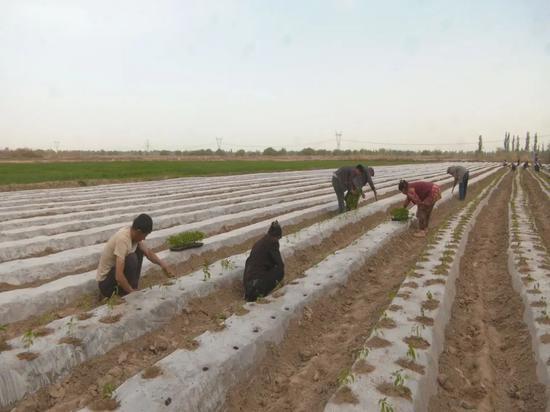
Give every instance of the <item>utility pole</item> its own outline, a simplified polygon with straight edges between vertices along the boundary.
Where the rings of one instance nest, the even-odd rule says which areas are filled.
[[[59,141],[54,141],[53,143],[54,149],[56,153],[59,151],[60,143]]]
[[[335,131],[336,143],[337,145],[337,149],[339,152],[341,145],[342,132]]]
[[[147,153],[148,152],[150,151],[150,142],[148,138],[145,143],[145,147]]]
[[[223,138],[216,138],[216,142],[217,144],[218,150],[221,150],[221,147]]]

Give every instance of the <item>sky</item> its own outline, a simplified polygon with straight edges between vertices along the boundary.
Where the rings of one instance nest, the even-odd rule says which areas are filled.
[[[474,150],[480,133],[488,150],[501,146],[505,131],[523,136],[537,132],[543,142],[550,144],[550,0],[465,0],[461,1],[399,0],[377,1],[331,0],[223,1],[196,0],[0,0],[0,147],[58,148],[68,150],[142,150],[146,148],[173,150],[217,149],[217,137],[223,150],[262,150],[266,147],[297,149],[305,147],[336,149],[335,130],[342,133],[341,149],[377,148]]]

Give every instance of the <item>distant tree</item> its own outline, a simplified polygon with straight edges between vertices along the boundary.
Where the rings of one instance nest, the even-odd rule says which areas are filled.
[[[529,152],[530,144],[530,135],[528,131],[526,135],[525,146],[525,151]]]
[[[300,151],[300,154],[308,156],[315,155],[315,150],[312,148],[308,148],[310,147],[306,148],[305,148]]]
[[[287,155],[287,150],[285,148],[281,148],[278,153],[280,155]]]
[[[246,154],[245,150],[242,149],[238,150],[235,154],[238,156],[244,156]]]
[[[273,148],[271,147],[269,147],[265,149],[264,148],[263,155],[269,156],[273,156],[277,155],[277,151]]]
[[[538,136],[536,132],[534,136],[533,151],[536,152],[538,151]]]
[[[481,153],[483,149],[483,144],[482,135],[480,135],[478,139],[478,152]]]

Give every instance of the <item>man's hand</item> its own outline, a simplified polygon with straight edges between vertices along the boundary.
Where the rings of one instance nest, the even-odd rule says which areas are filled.
[[[377,194],[377,193],[375,190],[374,193],[375,201],[378,201]]]

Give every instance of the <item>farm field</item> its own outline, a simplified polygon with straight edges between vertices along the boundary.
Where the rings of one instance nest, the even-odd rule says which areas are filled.
[[[42,189],[4,192],[0,200],[0,411],[76,410],[167,411],[465,411],[547,411],[550,382],[550,319],[546,307],[550,292],[550,258],[549,179],[545,171],[519,170],[513,172],[495,163],[465,163],[471,174],[466,201],[451,193],[452,179],[446,172],[450,162],[377,166],[374,181],[379,195],[376,203],[369,191],[357,210],[339,215],[331,180],[336,163],[282,164],[297,171],[283,171],[265,162],[246,171],[236,164],[230,175],[181,177],[172,179],[72,188]],[[145,242],[176,270],[176,278],[168,278],[159,267],[144,261],[140,291],[118,300],[100,300],[94,274],[104,242],[141,212],[153,216],[154,230]],[[285,264],[284,284],[276,292],[251,304],[243,300],[242,273],[251,247],[276,218],[284,229],[280,245]],[[442,187],[442,197],[434,210],[427,238],[414,238],[414,221],[392,222],[388,211],[402,204],[405,196],[396,190],[401,179],[434,181]],[[69,175],[71,180],[104,178],[99,171],[83,166],[72,174],[60,169],[45,170],[42,176],[21,175],[20,181],[6,180],[0,184],[51,181]],[[203,247],[172,253],[167,247],[167,238],[184,231],[200,231],[206,234]],[[194,175],[193,168],[178,171],[174,170],[161,177]],[[141,175],[128,175],[123,178],[160,178],[152,169]]]
[[[184,160],[180,161],[170,160],[125,160],[77,162],[72,161],[58,162],[0,162],[0,189],[5,188],[9,189],[13,186],[24,189],[24,185],[43,183],[48,183],[52,185],[67,185],[71,183],[82,186],[101,182],[106,183],[110,180],[124,181],[129,180],[147,180],[183,177],[265,172],[308,170],[326,168],[337,168],[347,164],[361,163],[363,160],[291,160],[287,161],[251,160]],[[369,166],[390,165],[411,163],[411,160],[369,160]]]

